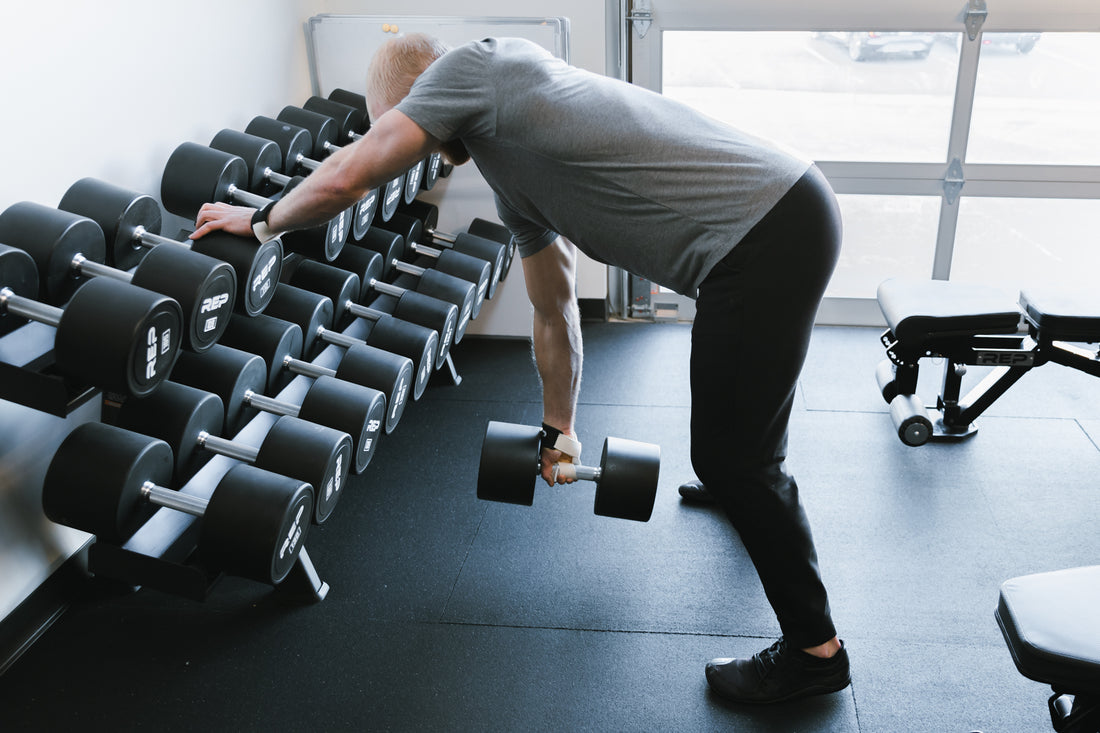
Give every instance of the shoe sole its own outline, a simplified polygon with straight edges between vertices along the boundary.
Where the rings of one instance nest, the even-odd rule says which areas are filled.
[[[817,686],[800,689],[782,697],[763,699],[747,699],[730,696],[710,687],[713,692],[724,700],[741,704],[762,705],[775,704],[793,701],[799,699],[816,696],[835,693],[843,690],[850,686],[851,680],[850,675],[843,684],[836,686]]]

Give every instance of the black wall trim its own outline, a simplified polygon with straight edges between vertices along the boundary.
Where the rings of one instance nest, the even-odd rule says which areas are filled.
[[[580,316],[582,321],[607,321],[609,317],[608,305],[606,299],[582,298],[578,300]]]

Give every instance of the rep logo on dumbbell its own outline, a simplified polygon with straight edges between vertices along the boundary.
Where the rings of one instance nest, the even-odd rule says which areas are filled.
[[[646,522],[652,514],[658,482],[660,462],[660,446],[609,436],[604,442],[600,465],[596,467],[567,463],[555,464],[554,477],[589,480],[596,483],[594,514]],[[476,495],[481,499],[532,506],[536,479],[541,472],[541,445],[544,432],[538,427],[489,421],[481,452]]]

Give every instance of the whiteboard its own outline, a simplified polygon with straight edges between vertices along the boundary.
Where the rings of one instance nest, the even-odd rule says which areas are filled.
[[[489,37],[522,37],[537,43],[559,58],[569,62],[568,18],[476,17],[382,16],[323,14],[308,19],[307,36],[313,94],[326,97],[333,89],[340,88],[363,94],[365,89],[366,72],[371,59],[382,43],[398,35],[417,32],[433,35],[452,47]]]

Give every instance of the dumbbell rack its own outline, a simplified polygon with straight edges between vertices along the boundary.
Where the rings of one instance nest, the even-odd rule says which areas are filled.
[[[61,417],[65,417],[100,393],[96,388],[85,385],[76,384],[51,372],[54,362],[53,357],[54,329],[48,325],[32,322],[0,338],[0,399],[19,404],[43,412]]]
[[[210,575],[201,567],[187,562],[195,547],[199,524],[195,517],[178,512],[159,510],[121,546],[97,541],[89,547],[89,569],[95,574],[136,586],[146,586],[195,600],[205,599],[221,575]],[[277,588],[280,592],[318,602],[324,599],[330,587],[320,577],[304,546],[292,572]],[[209,500],[218,482],[235,462],[231,459],[215,455],[180,489],[181,493]],[[258,445],[277,419],[276,415],[259,413],[234,438],[248,444]],[[296,376],[276,397],[281,400],[299,404],[313,381],[308,377]],[[311,362],[319,366],[335,369],[343,358],[344,348],[329,345]],[[353,338],[362,339],[369,333],[370,325],[359,318],[342,331]],[[381,293],[367,306],[392,314],[397,299]],[[447,376],[455,386],[462,381],[449,354],[447,360]],[[411,288],[416,285],[416,277],[401,274],[394,282],[397,286]],[[413,264],[429,268],[432,259],[421,256]]]

